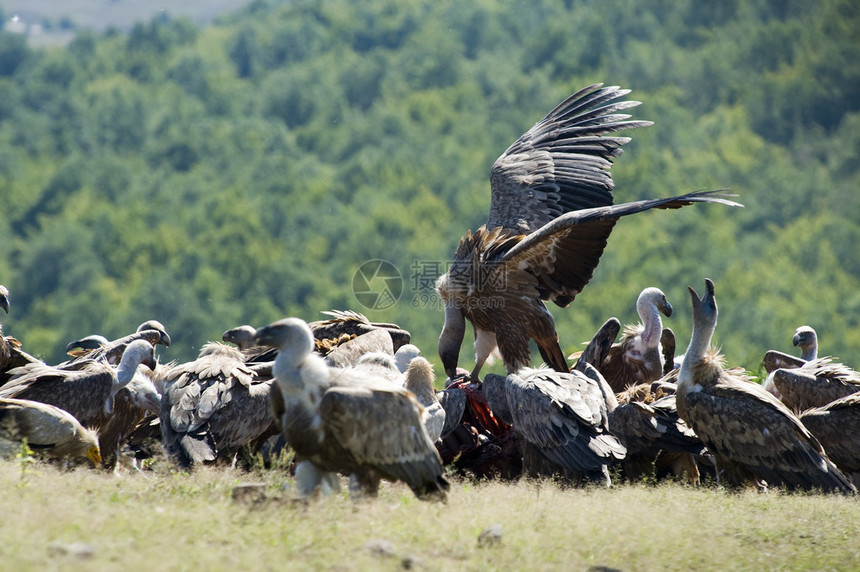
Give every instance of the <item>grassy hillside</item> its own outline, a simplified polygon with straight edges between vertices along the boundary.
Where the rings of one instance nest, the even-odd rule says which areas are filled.
[[[33,353],[57,362],[67,341],[93,333],[119,337],[151,317],[164,321],[175,342],[164,357],[190,360],[202,343],[243,322],[259,326],[289,314],[317,320],[322,310],[348,307],[407,328],[431,358],[443,317],[431,287],[463,233],[484,223],[489,203],[487,175],[494,158],[567,94],[597,81],[628,86],[643,104],[632,112],[656,125],[635,132],[613,169],[617,202],[724,186],[741,195],[745,209],[704,206],[633,216],[618,223],[592,282],[567,310],[553,308],[564,350],[573,352],[611,315],[633,322],[635,297],[645,286],[660,286],[678,310],[669,322],[685,347],[690,327],[687,284],[701,289],[703,277],[714,278],[721,315],[715,338],[732,363],[756,369],[766,349],[789,351],[793,330],[805,322],[818,329],[823,352],[851,362],[860,341],[860,267],[854,247],[860,239],[859,163],[860,11],[852,2],[829,0],[817,4],[738,1],[705,7],[695,2],[514,2],[362,2],[254,2],[241,11],[203,28],[186,19],[159,19],[137,24],[128,32],[83,32],[65,49],[33,50],[14,34],[0,33],[0,243],[0,281],[12,292],[12,309],[3,326]],[[389,261],[403,280],[399,299],[384,309],[365,308],[355,296],[353,278],[365,261]]]
[[[549,483],[502,484],[454,481],[447,505],[421,503],[404,486],[384,486],[377,501],[355,504],[343,494],[307,504],[295,500],[292,480],[275,471],[248,475],[210,467],[188,475],[157,472],[116,477],[81,469],[69,472],[42,465],[21,468],[14,463],[0,464],[0,498],[3,566],[17,570],[114,570],[118,568],[242,570],[395,570],[399,569],[468,570],[584,570],[588,569],[669,570],[853,569],[860,556],[855,539],[860,530],[857,500],[834,496],[743,493],[729,494],[717,489],[698,489],[672,484],[658,486],[628,485],[609,489],[562,490]],[[478,543],[482,531],[501,524],[500,542]],[[260,489],[236,500],[233,490],[245,483],[260,483]]]

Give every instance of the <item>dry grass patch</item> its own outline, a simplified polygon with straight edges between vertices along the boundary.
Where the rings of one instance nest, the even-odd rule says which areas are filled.
[[[730,494],[718,489],[694,489],[674,484],[564,490],[547,482],[510,484],[453,481],[448,505],[421,503],[402,485],[383,486],[378,500],[355,504],[343,494],[308,503],[296,500],[291,480],[278,470],[250,474],[228,469],[204,468],[189,475],[162,471],[118,477],[82,468],[69,471],[42,464],[28,465],[23,473],[18,462],[0,463],[0,509],[3,515],[0,560],[8,570],[106,570],[151,568],[161,570],[366,570],[411,568],[433,570],[583,570],[596,565],[626,570],[852,569],[860,560],[858,499],[832,496],[746,493]],[[235,501],[232,496],[236,484],[262,482],[260,500]],[[502,526],[502,540],[479,547],[480,532],[499,522]]]

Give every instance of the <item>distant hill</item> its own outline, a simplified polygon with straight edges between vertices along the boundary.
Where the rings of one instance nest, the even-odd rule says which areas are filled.
[[[433,286],[464,233],[486,222],[490,198],[488,174],[494,159],[569,93],[597,81],[627,87],[641,104],[629,113],[655,125],[635,130],[612,170],[617,202],[726,187],[739,194],[745,208],[700,205],[627,217],[615,227],[593,279],[566,310],[551,305],[563,350],[572,354],[610,316],[635,323],[635,300],[643,287],[660,286],[677,310],[665,324],[675,331],[682,352],[691,333],[689,285],[701,290],[705,276],[715,281],[721,319],[714,338],[732,364],[756,369],[769,348],[792,352],[791,335],[803,323],[818,329],[822,352],[855,366],[860,337],[860,72],[860,11],[852,0],[805,2],[672,2],[661,0],[505,2],[302,0],[180,3],[183,10],[201,7],[190,19],[180,12],[145,19],[139,2],[25,2],[29,10],[68,6],[78,33],[66,49],[36,50],[19,34],[0,31],[0,282],[11,291],[11,313],[1,316],[3,332],[22,341],[25,350],[57,363],[67,343],[89,334],[122,337],[150,318],[163,322],[174,341],[164,359],[191,359],[205,342],[242,323],[258,327],[288,315],[316,321],[330,308],[363,311],[374,321],[395,322],[413,332],[413,341],[432,360],[444,317]],[[89,5],[117,11],[113,32],[98,28]],[[473,353],[466,343],[460,364],[471,369]],[[6,16],[26,0],[1,4]],[[236,10],[199,25],[229,5]],[[49,13],[59,26],[60,10]]]
[[[216,17],[250,3],[250,0],[183,0],[179,2],[165,2],[161,0],[3,0],[0,4],[6,30],[27,34],[30,45],[66,45],[74,36],[74,29],[86,29],[102,31],[112,27],[127,32],[136,22],[147,21],[153,17],[163,13],[171,17],[187,17],[200,26],[206,24]]]

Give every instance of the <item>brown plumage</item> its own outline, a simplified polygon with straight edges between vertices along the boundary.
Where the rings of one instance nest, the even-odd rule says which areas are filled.
[[[342,311],[336,310],[322,312],[332,317],[326,320],[312,322],[308,324],[317,340],[336,340],[344,334],[351,336],[358,336],[367,332],[380,329],[386,331],[391,337],[393,348],[392,352],[397,351],[401,346],[410,342],[411,336],[409,332],[392,323],[371,322],[365,315],[349,310]]]
[[[817,359],[818,346],[817,335],[814,329],[809,326],[801,326],[796,329],[792,339],[793,346],[801,348],[801,356],[797,357],[777,350],[768,350],[763,359],[763,365],[768,375],[763,384],[767,390],[781,399],[781,393],[775,388],[773,380],[774,372],[778,369],[792,369],[802,367],[806,363]]]
[[[101,336],[95,335],[78,340],[67,345],[67,352],[70,348],[74,348],[80,343],[90,349],[72,353],[78,356],[55,367],[67,370],[74,370],[85,366],[92,361],[99,361],[114,365],[119,363],[128,345],[136,340],[144,340],[152,346],[161,345],[168,348],[171,342],[171,338],[162,324],[155,320],[148,320],[140,325],[134,333],[122,337],[103,344],[99,343]]]
[[[79,369],[68,370],[39,363],[12,370],[13,379],[0,389],[0,397],[26,399],[51,404],[67,411],[77,418],[83,425],[100,430],[113,412],[114,398],[118,391],[132,379],[139,365],[143,364],[150,368],[155,367],[152,345],[143,339],[128,343],[117,368],[101,361],[88,360],[80,365]]]
[[[317,351],[324,355],[327,363],[334,367],[340,367],[355,366],[364,354],[381,352],[391,357],[393,362],[394,350],[391,336],[386,329],[374,329],[358,335],[341,334],[339,342],[324,353],[324,342],[316,342]]]
[[[243,354],[235,348],[215,342],[204,345],[196,360],[176,366],[164,373],[165,387],[159,415],[164,449],[183,469],[198,464],[220,460],[229,462],[238,449],[267,433],[274,434],[274,422],[269,401],[272,378],[260,379],[245,362]]]
[[[831,402],[823,406],[810,409],[802,413],[799,417],[804,426],[819,440],[830,458],[845,474],[851,476],[855,486],[860,485],[860,393],[855,393]]]
[[[663,333],[661,313],[669,317],[672,313],[672,307],[663,292],[657,288],[647,288],[642,291],[637,299],[636,308],[641,321],[637,324],[626,326],[621,339],[611,347],[608,354],[601,364],[596,366],[615,392],[620,392],[630,386],[654,381],[663,376],[665,359],[661,345],[661,340]]]
[[[817,490],[848,493],[856,492],[855,488],[826,455],[818,441],[786,406],[760,386],[726,371],[717,352],[709,349],[718,314],[712,281],[706,280],[706,292],[700,300],[694,290],[690,288],[693,310],[693,334],[680,370],[676,399],[678,413],[696,433],[716,459],[718,476],[723,483],[735,485],[762,480],[772,486],[783,486],[788,489]]]
[[[101,460],[96,432],[82,426],[80,422],[67,412],[57,407],[48,404],[27,400],[0,398],[0,456],[10,456],[19,452],[24,439],[32,451],[56,458],[67,458],[86,457],[96,465],[100,464]]]
[[[655,464],[660,456],[672,455],[673,461],[683,455],[686,461],[683,466],[690,484],[698,484],[699,472],[694,456],[705,454],[704,444],[679,416],[674,393],[664,393],[661,384],[652,392],[652,384],[641,384],[630,387],[618,396],[620,404],[609,413],[609,429],[627,447],[627,455],[621,464],[624,477],[632,482],[655,475]]]
[[[608,414],[602,391],[592,379],[576,370],[569,372],[557,372],[547,369],[527,369],[505,376],[489,374],[485,377],[481,387],[493,414],[512,427],[522,438],[524,472],[531,476],[545,476],[558,475],[573,483],[578,483],[582,477],[601,484],[610,485],[608,467],[615,461],[624,458],[625,448],[616,437],[609,432]]]
[[[557,371],[565,372],[569,369],[561,351],[553,318],[542,301],[548,300],[566,308],[591,279],[615,222],[621,217],[654,208],[678,208],[697,202],[715,202],[738,206],[718,193],[702,192],[667,198],[613,205],[613,184],[609,169],[628,138],[613,135],[617,132],[651,124],[645,121],[628,121],[628,116],[617,112],[638,105],[638,101],[612,101],[627,94],[628,90],[594,84],[570,96],[522,136],[495,161],[491,173],[491,205],[486,225],[465,234],[455,252],[448,272],[439,278],[435,287],[445,306],[445,322],[437,347],[447,376],[454,378],[467,319],[474,327],[476,339],[476,364],[471,377],[476,380],[485,360],[498,349],[509,373],[530,364],[529,339],[534,340],[544,361]]]
[[[302,494],[310,494],[327,481],[332,473],[348,474],[351,479],[350,494],[376,496],[381,478],[405,482],[419,499],[445,500],[449,485],[443,474],[440,458],[421,420],[421,406],[410,391],[386,382],[380,382],[355,368],[331,368],[314,352],[314,337],[308,324],[298,318],[286,318],[257,331],[257,344],[278,348],[278,353],[273,370],[279,391],[272,393],[272,405],[284,436],[302,462],[297,467],[297,485]]]
[[[835,400],[860,391],[860,373],[840,363],[834,362],[829,358],[818,358],[795,368],[779,368],[768,376],[774,392],[793,411],[802,411],[809,408],[823,406]]]

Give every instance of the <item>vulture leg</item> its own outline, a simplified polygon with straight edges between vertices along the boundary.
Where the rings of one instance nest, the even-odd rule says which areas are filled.
[[[476,380],[481,379],[478,377],[482,367],[489,357],[495,353],[499,353],[495,333],[476,328],[475,333],[476,337],[475,341],[476,361],[475,367],[471,373],[471,379]]]

